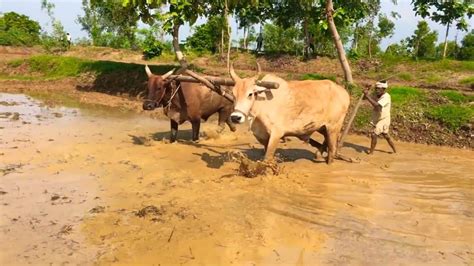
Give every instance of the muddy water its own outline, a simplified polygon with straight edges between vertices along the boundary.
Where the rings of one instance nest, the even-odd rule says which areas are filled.
[[[281,144],[279,152],[283,168],[281,175],[248,179],[237,175],[237,164],[228,160],[228,151],[240,151],[253,158],[260,158],[262,151],[244,127],[233,133],[216,134],[214,124],[204,123],[204,139],[198,144],[191,143],[189,125],[180,132],[181,143],[168,144],[162,139],[168,136],[168,122],[117,113],[98,113],[90,110],[48,107],[23,95],[0,94],[0,243],[0,264],[121,264],[140,263],[168,265],[316,265],[321,264],[342,265],[425,264],[462,265],[474,263],[474,196],[473,185],[474,155],[473,151],[398,143],[399,154],[388,154],[389,147],[381,140],[376,155],[369,156],[364,153],[368,138],[351,136],[343,150],[344,154],[360,159],[360,163],[337,162],[330,166],[314,158],[309,147],[295,140]],[[19,119],[11,119],[16,111]]]

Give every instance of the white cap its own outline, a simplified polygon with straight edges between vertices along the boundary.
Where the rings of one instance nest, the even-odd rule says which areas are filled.
[[[385,81],[379,81],[381,82],[377,82],[375,86],[377,88],[386,88],[384,89],[388,88],[388,83]]]

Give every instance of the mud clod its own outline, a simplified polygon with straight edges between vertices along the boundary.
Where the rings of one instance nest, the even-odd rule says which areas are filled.
[[[101,213],[105,212],[105,207],[103,206],[97,206],[93,208],[88,212],[91,213]]]
[[[72,225],[64,225],[60,230],[58,233],[58,235],[66,235],[71,233],[72,231]]]
[[[54,201],[60,199],[60,196],[56,194],[51,197],[51,201]]]
[[[135,215],[141,218],[152,216],[161,216],[165,214],[166,212],[166,210],[161,205],[159,208],[155,206],[151,205],[149,205],[135,212]]]
[[[3,176],[7,176],[5,175],[15,172],[17,172],[17,169],[21,168],[24,165],[20,164],[9,164],[2,168],[0,168],[0,174],[1,172]]]
[[[240,152],[230,152],[229,156],[231,160],[239,163],[238,174],[245,177],[252,178],[262,175],[279,175],[282,169],[277,163],[276,161],[254,161],[250,160],[247,156]]]

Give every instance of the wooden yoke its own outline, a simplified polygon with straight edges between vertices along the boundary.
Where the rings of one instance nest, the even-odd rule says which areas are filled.
[[[216,85],[225,86],[233,86],[236,84],[235,83],[232,79],[216,77],[208,76],[202,76],[202,78],[204,78],[210,82]],[[173,79],[182,82],[192,82],[197,83],[202,82],[191,76],[173,75],[172,75],[168,78]],[[257,80],[255,83],[259,86],[268,88],[269,89],[277,89],[279,86],[279,84],[275,82],[265,81],[261,81]]]

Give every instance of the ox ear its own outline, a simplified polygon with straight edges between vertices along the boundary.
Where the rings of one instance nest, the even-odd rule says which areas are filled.
[[[149,65],[145,65],[145,70],[148,77],[151,77],[153,75],[151,71],[148,66]]]
[[[175,70],[175,68],[171,70],[163,75],[162,76],[163,79],[167,79],[170,75],[172,75]]]

